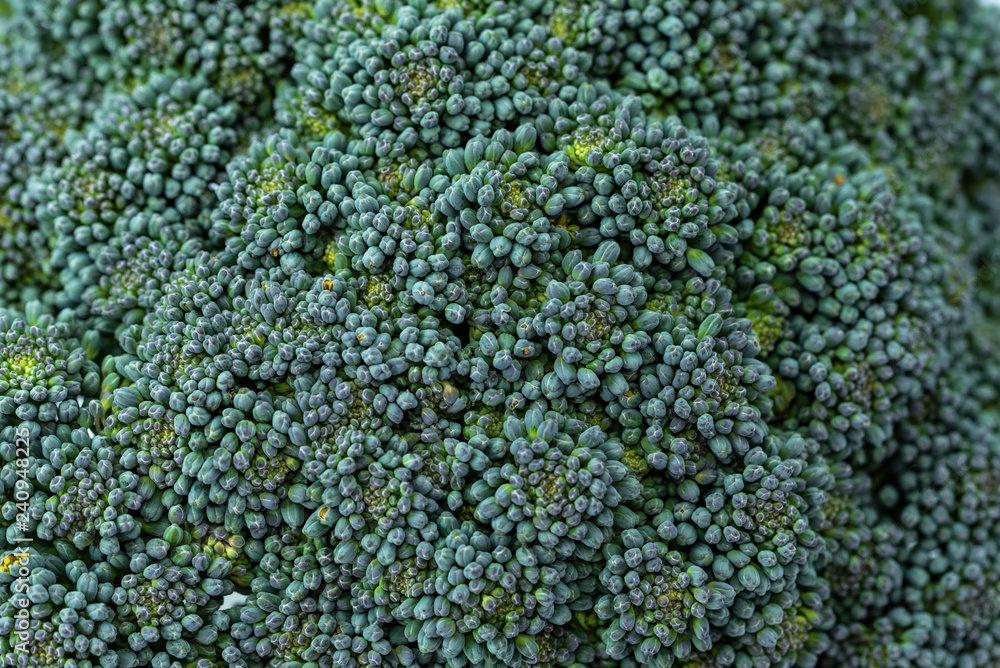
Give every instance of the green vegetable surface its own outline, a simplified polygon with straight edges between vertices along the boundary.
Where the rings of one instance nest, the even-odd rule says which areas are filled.
[[[1000,9],[969,0],[0,0],[0,657],[22,668],[997,668],[1000,656]]]

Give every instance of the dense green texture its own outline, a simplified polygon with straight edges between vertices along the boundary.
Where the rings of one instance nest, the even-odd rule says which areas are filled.
[[[965,0],[806,2],[799,0],[635,0],[484,2],[368,0],[0,0],[0,654],[35,668],[358,668],[362,666],[598,668],[990,668],[1000,665],[1000,259],[1000,11]],[[31,610],[23,637],[16,626],[18,609]],[[28,557],[13,556],[23,536],[31,539]]]

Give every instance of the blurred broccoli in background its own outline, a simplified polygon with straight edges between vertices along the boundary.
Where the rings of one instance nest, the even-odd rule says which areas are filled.
[[[0,653],[21,668],[634,668],[992,668],[1000,665],[1000,103],[1000,9],[970,0],[475,0],[161,0],[0,0]]]

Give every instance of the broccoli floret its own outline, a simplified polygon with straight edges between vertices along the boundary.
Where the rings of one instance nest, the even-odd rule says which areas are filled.
[[[0,562],[0,650],[7,656],[16,657],[19,665],[35,668],[74,665],[111,666],[116,655],[115,648],[120,638],[117,607],[111,599],[115,572],[107,563],[89,565],[79,560],[67,562],[54,555],[43,553],[32,548],[15,552],[6,550]],[[32,611],[25,616],[22,611]]]
[[[997,362],[1000,273],[997,269],[997,11],[967,0],[899,4],[891,0],[593,0],[418,0],[0,1],[0,652],[27,666],[70,668],[501,668],[813,668],[826,667],[987,668],[1000,664],[1000,572],[993,563],[1000,538],[1000,366]]]
[[[150,6],[128,0],[111,0],[102,3],[98,17],[100,38],[111,57],[114,79],[129,88],[160,72],[174,70],[188,76],[196,74],[207,78],[224,97],[249,107],[270,99],[276,84],[287,70],[292,45],[300,33],[302,24],[312,14],[310,4],[291,0],[243,0],[218,4],[202,4],[180,0],[169,0]]]

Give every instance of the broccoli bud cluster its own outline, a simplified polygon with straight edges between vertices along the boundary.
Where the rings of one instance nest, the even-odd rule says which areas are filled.
[[[989,668],[1000,665],[1000,364],[1000,276],[993,256],[1000,213],[1000,11],[971,0],[809,2],[805,0],[223,0],[0,1],[0,654],[22,668]]]

